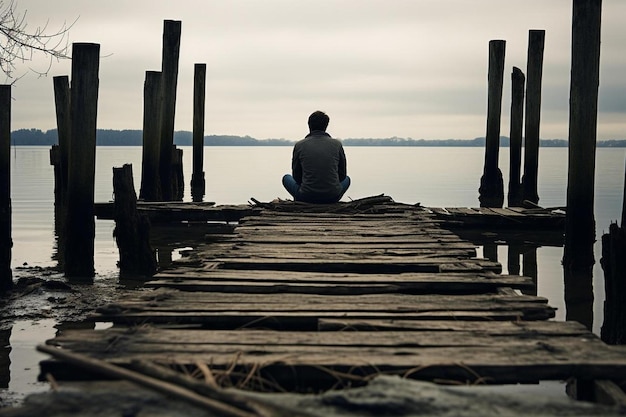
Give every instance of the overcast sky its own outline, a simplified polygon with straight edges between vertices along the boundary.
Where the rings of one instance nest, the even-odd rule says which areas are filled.
[[[141,129],[145,70],[160,70],[163,19],[182,20],[182,34],[175,130],[192,130],[193,63],[207,63],[206,116],[205,134],[249,135],[258,138],[300,139],[307,132],[306,119],[313,110],[325,110],[331,118],[330,133],[337,138],[400,137],[439,139],[485,136],[488,47],[490,39],[506,39],[505,93],[503,100],[502,135],[509,135],[510,74],[514,65],[525,71],[529,29],[546,29],[543,83],[541,138],[567,138],[572,0],[181,0],[83,1],[18,0],[18,10],[26,11],[29,28],[46,24],[51,30],[76,20],[70,32],[70,41],[101,43],[98,127],[105,129]],[[626,0],[603,0],[601,68],[598,139],[626,138]],[[39,78],[31,72],[18,81],[13,91],[12,130],[23,128],[53,129],[55,125],[52,76],[70,74],[70,61],[55,62],[47,77]],[[17,68],[19,76],[30,66],[42,71],[47,65],[42,56]]]

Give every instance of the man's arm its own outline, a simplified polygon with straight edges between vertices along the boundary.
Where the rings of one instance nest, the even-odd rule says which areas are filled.
[[[299,156],[299,153],[296,147],[294,147],[292,159],[292,175],[294,179],[298,184],[302,184],[302,167]]]
[[[339,160],[338,167],[338,171],[339,181],[343,181],[346,178],[347,174],[347,163],[346,158],[343,147],[341,147],[340,150]]]

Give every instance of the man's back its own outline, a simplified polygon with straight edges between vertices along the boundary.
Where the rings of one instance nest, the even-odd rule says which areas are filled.
[[[306,138],[296,143],[293,154],[292,166],[294,178],[301,184],[300,193],[304,200],[336,200],[342,193],[341,181],[346,178],[346,159],[341,142],[322,131],[313,131]]]

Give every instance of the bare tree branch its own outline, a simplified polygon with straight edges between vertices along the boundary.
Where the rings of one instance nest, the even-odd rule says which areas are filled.
[[[41,76],[47,75],[54,61],[69,58],[68,52],[70,47],[69,36],[69,31],[76,21],[68,25],[65,21],[58,30],[49,30],[47,21],[44,26],[39,26],[33,29],[29,28],[26,17],[27,11],[21,13],[17,12],[17,4],[15,0],[6,1],[0,0],[0,70],[9,78],[15,78],[14,74],[17,64],[32,61],[37,53],[42,54],[49,58],[48,66],[43,70],[30,69]]]

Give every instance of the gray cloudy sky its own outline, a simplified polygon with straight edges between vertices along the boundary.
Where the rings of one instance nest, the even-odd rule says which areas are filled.
[[[337,137],[472,138],[485,135],[488,47],[489,39],[507,40],[505,87],[503,103],[502,135],[509,134],[510,74],[514,65],[525,71],[528,29],[546,29],[541,137],[546,138],[567,138],[571,29],[571,0],[181,0],[86,1],[80,0],[18,0],[18,9],[27,12],[27,21],[32,28],[49,21],[50,29],[78,19],[70,31],[70,41],[101,43],[98,127],[108,129],[140,129],[142,125],[142,101],[145,70],[160,70],[163,19],[182,20],[182,37],[176,117],[176,130],[192,130],[193,63],[207,63],[206,134],[250,135],[254,137],[298,139],[306,133],[306,117],[317,108],[326,111],[331,117],[330,133]],[[598,139],[626,138],[626,0],[603,0],[600,105]],[[12,129],[26,128],[55,129],[52,75],[70,75],[69,61],[55,62],[48,77],[40,78],[31,73],[19,80],[14,90]],[[30,67],[46,69],[46,60],[37,60],[19,68],[22,74]]]

